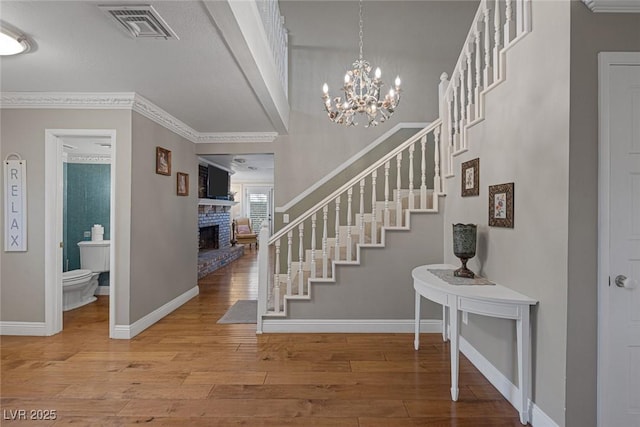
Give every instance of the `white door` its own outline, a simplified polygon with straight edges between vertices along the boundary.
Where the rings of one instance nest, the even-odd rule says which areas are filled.
[[[608,171],[608,188],[601,187],[601,220],[604,219],[602,209],[608,194],[608,220],[600,222],[600,227],[608,227],[608,248],[602,246],[604,242],[601,235],[600,272],[609,277],[605,284],[601,274],[600,297],[600,317],[599,426],[604,427],[640,427],[640,288],[636,285],[640,278],[640,53],[634,54],[600,54],[601,116],[601,173]]]
[[[272,207],[273,187],[269,186],[247,186],[245,189],[245,197],[246,215],[250,218],[252,230],[258,234],[262,225],[265,221],[269,226],[270,236],[273,232],[272,225]]]

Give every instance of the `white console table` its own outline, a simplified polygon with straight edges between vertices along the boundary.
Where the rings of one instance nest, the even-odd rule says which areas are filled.
[[[443,340],[450,336],[451,366],[451,392],[452,400],[457,401],[458,397],[459,349],[459,312],[466,312],[488,316],[516,320],[517,330],[518,380],[519,387],[520,422],[527,425],[530,393],[530,307],[537,304],[535,300],[501,285],[455,285],[449,284],[427,270],[456,269],[453,265],[439,264],[418,266],[412,271],[415,293],[415,335],[414,346],[417,351],[419,346],[421,296],[443,305]]]

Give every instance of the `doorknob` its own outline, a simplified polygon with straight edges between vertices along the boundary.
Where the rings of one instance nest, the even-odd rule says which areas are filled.
[[[637,285],[636,281],[623,275],[618,275],[615,279],[615,283],[618,287],[630,289],[634,289]]]

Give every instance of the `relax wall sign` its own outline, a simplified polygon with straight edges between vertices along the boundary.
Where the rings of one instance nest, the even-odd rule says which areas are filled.
[[[15,154],[9,154],[4,162],[4,180],[5,210],[4,214],[5,222],[4,234],[5,238],[5,251],[9,252],[14,251],[27,251],[27,217],[26,202],[27,198],[26,173],[26,161],[21,159],[19,155]]]

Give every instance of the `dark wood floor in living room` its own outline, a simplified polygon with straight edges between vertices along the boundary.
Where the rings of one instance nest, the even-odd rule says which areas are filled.
[[[2,336],[1,341],[1,426],[18,425],[47,426],[51,425],[98,426],[143,424],[153,426],[436,426],[520,426],[517,412],[465,358],[461,356],[460,397],[458,402],[450,401],[448,347],[437,334],[423,334],[420,351],[413,351],[413,336],[409,334],[255,334],[255,325],[215,323],[237,299],[255,299],[257,295],[257,251],[248,251],[244,257],[200,280],[200,295],[130,341],[108,339],[108,297],[100,297],[97,303],[64,313],[64,332],[51,337],[24,337]],[[55,420],[31,420],[50,414],[55,411]],[[22,413],[24,409],[26,421],[16,420]]]

